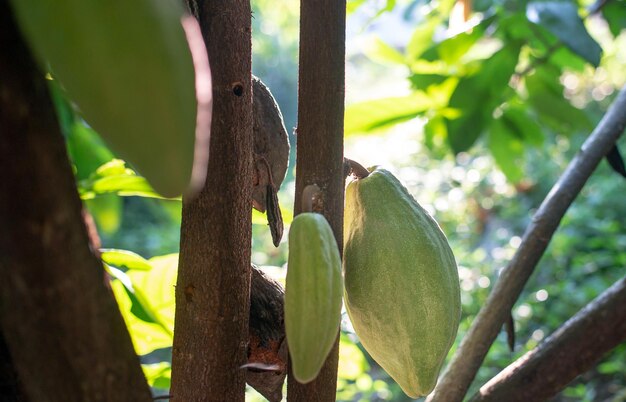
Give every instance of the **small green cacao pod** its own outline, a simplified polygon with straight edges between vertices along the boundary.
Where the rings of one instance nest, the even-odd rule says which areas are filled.
[[[318,374],[337,337],[340,325],[343,285],[341,270],[341,261],[336,241],[329,224],[321,214],[313,213],[301,213],[293,220],[289,233],[289,252],[285,294],[285,327],[293,374],[299,382],[306,383],[314,379]]]
[[[460,319],[460,291],[458,274],[455,259],[445,236],[436,222],[416,201],[389,171],[378,168],[370,168],[371,175],[348,184],[345,197],[344,250],[345,301],[347,311],[356,332],[366,350],[394,379],[409,397],[414,398],[430,393],[436,384],[439,372],[456,335]]]

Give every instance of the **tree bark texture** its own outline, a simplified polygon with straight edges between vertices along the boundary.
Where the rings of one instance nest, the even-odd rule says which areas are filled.
[[[607,352],[626,340],[626,277],[620,280],[580,311],[535,349],[527,353],[502,371],[480,389],[471,401],[538,401],[550,398],[562,389],[578,375],[588,370]]]
[[[246,370],[239,368],[247,362],[250,275],[252,156],[251,23],[251,11],[249,1],[241,0],[222,2],[200,0],[189,2],[190,8],[199,19],[211,66],[213,87],[213,109],[208,173],[204,188],[196,198],[183,200],[179,271],[176,289],[176,311],[173,352],[171,393],[174,401],[186,402],[211,400],[244,401],[245,379]]]
[[[342,245],[344,191],[343,158],[343,134],[345,79],[345,18],[346,4],[344,0],[301,0],[299,74],[297,145],[296,189],[294,210],[296,215],[302,211],[302,191],[308,185],[316,184],[320,189],[320,196],[314,206],[314,211],[324,215],[332,228],[340,250]],[[288,376],[288,401],[334,401],[336,393],[338,354],[338,339],[316,380],[305,385],[298,383],[292,375]]]
[[[483,360],[529,278],[547,247],[563,216],[599,163],[611,149],[626,127],[626,88],[622,88],[611,107],[546,197],[537,211],[525,233],[521,244],[516,253],[497,281],[486,303],[480,311],[456,352],[451,362],[435,390],[427,399],[432,401],[453,402],[462,400]]]
[[[21,37],[7,1],[0,0],[0,171],[2,175],[0,182],[0,325],[23,390],[29,401],[150,401],[151,396],[123,320],[110,290],[105,286],[103,266],[90,248],[87,233],[81,213],[81,204],[61,133],[43,74],[37,67]]]

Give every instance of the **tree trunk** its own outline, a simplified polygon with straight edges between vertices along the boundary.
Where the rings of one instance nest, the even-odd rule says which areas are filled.
[[[81,205],[65,146],[49,96],[43,73],[39,71],[20,35],[7,0],[0,1],[0,173],[0,325],[23,390],[30,401],[150,401],[150,393],[129,336],[112,294],[105,284],[102,264],[90,250],[87,232],[81,214]]]
[[[332,228],[340,250],[342,245],[344,191],[343,158],[343,133],[345,78],[345,1],[327,0],[301,0],[298,112],[296,193],[294,211],[296,215],[302,211],[302,191],[307,185],[316,184],[321,190],[321,199],[314,210],[324,215]],[[288,376],[288,401],[334,401],[336,393],[338,357],[338,340],[329,355],[318,377],[313,381],[305,385],[301,384],[292,376]]]
[[[245,379],[246,370],[240,368],[247,360],[250,275],[252,156],[251,25],[251,12],[249,1],[235,0],[226,3],[200,0],[189,4],[199,20],[211,63],[213,90],[213,111],[208,172],[205,187],[195,199],[184,199],[183,205],[179,270],[176,289],[176,313],[173,352],[171,393],[175,401],[225,400],[232,401],[244,401]]]

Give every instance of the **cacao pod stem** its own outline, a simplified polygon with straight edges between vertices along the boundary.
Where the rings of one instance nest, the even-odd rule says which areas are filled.
[[[272,176],[271,168],[266,158],[261,156],[260,159],[265,165],[267,177],[269,182],[266,187],[266,213],[274,246],[278,247],[282,238],[284,228],[282,219],[282,215],[277,195],[277,187],[274,182]]]
[[[368,177],[370,173],[366,168],[357,162],[348,158],[344,158],[345,163],[347,163],[350,169],[350,173],[354,175],[357,179],[362,179]]]

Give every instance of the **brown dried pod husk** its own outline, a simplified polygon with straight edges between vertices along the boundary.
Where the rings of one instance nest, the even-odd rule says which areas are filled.
[[[252,80],[253,86],[253,114],[254,156],[255,178],[253,192],[253,207],[262,212],[266,211],[267,189],[268,185],[273,185],[276,191],[278,191],[287,171],[290,147],[287,133],[280,110],[274,98],[268,88],[258,78],[253,76]],[[267,172],[269,167],[271,175]]]
[[[252,264],[251,293],[250,297],[249,340],[248,359],[247,364],[242,367],[247,370],[246,377],[246,382],[271,402],[279,402],[282,398],[282,390],[287,371],[288,359],[285,338],[284,315],[284,290],[282,286],[264,273],[257,267]]]

